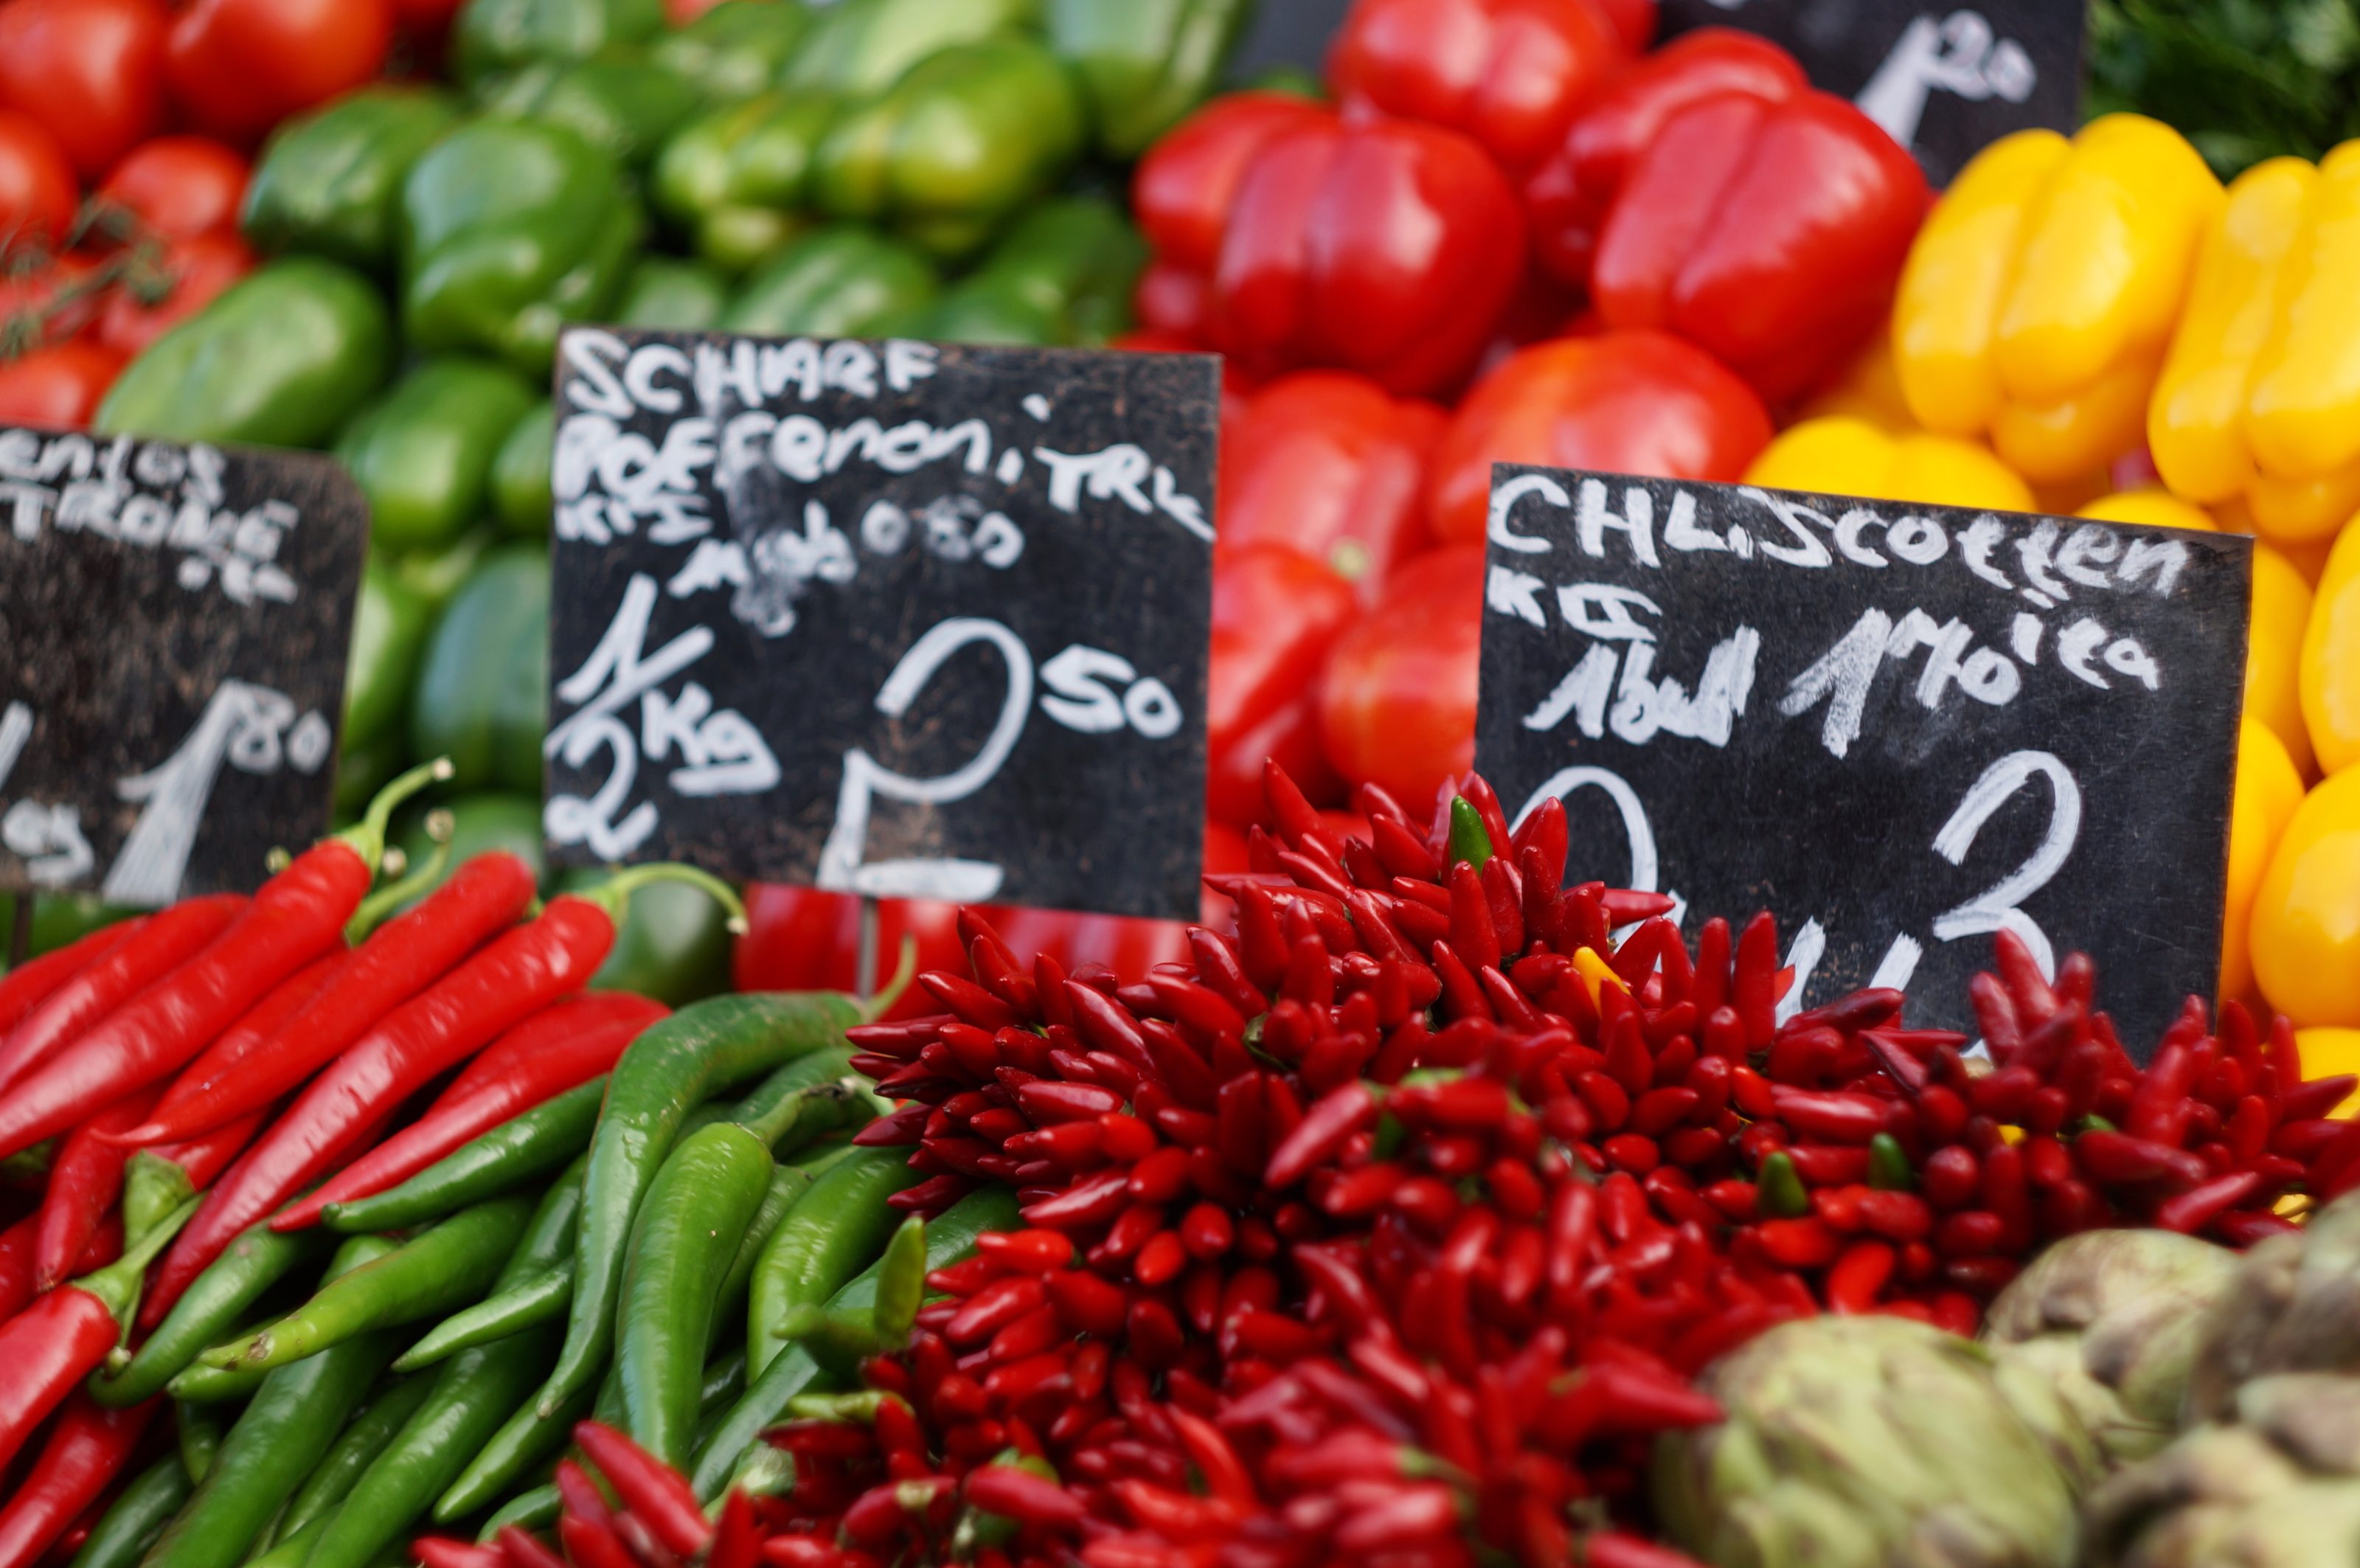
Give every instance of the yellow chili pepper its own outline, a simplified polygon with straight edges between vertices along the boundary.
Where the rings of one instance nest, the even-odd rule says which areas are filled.
[[[1980,443],[1919,433],[1895,433],[1859,417],[1830,416],[1808,420],[1784,432],[1757,457],[1743,477],[1746,484],[1895,501],[2024,512],[2033,509],[2033,496],[2027,484]]]
[[[1966,167],[1921,230],[1901,282],[1893,321],[1896,366],[1912,413],[1928,431],[1961,436],[1986,434],[2006,466],[2037,484],[2072,479],[2138,445],[2152,387],[2182,304],[2200,240],[2223,200],[2220,183],[2184,137],[2157,121],[2128,114],[2098,119],[2070,141],[2049,130],[2023,131],[1992,145]]]
[[[2320,582],[2302,642],[2300,670],[2300,705],[2320,770],[2333,774],[2360,762],[2360,526],[2347,526],[2337,538]],[[2353,287],[2360,291],[2360,278],[2354,279]]]
[[[2360,1027],[2360,769],[2330,777],[2307,795],[2282,833],[2256,895],[2249,930],[2251,962],[2262,994],[2300,1027],[2328,1025]]]
[[[2324,539],[2360,508],[2360,140],[2337,148],[2318,166],[2287,157],[2259,165],[2238,179],[2207,233],[2184,315],[2148,414],[2149,443],[2158,469],[2175,491],[2207,504],[2243,497],[2262,536],[2287,545]]]
[[[2245,995],[2253,984],[2249,936],[2255,900],[2274,850],[2304,797],[2303,783],[2287,751],[2271,729],[2249,717],[2242,722],[2232,814],[2219,995],[2225,999]]]

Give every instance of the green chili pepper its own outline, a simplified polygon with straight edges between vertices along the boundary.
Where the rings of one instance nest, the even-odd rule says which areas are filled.
[[[820,1178],[803,1201],[792,1208],[765,1247],[751,1279],[748,1358],[758,1378],[791,1342],[782,1330],[798,1309],[820,1306],[880,1255],[898,1215],[884,1200],[923,1179],[908,1166],[907,1152],[900,1149],[858,1149]]]
[[[1908,1190],[1914,1184],[1914,1175],[1909,1159],[1899,1142],[1889,1134],[1880,1133],[1872,1137],[1869,1146],[1869,1185],[1874,1189],[1889,1190]]]
[[[178,1454],[167,1453],[127,1485],[93,1528],[68,1568],[136,1568],[141,1558],[189,1497],[194,1487]]]
[[[661,0],[472,0],[460,11],[453,36],[453,56],[461,80],[470,82],[541,61],[585,60],[612,46],[639,43],[657,35],[665,24]]]
[[[223,1424],[210,1415],[191,1410],[183,1404],[179,1407],[176,1423],[177,1456],[183,1474],[192,1486],[201,1483],[211,1470],[219,1452],[224,1434]]]
[[[776,1166],[754,1218],[749,1222],[716,1292],[708,1346],[716,1346],[740,1337],[744,1331],[749,1287],[754,1268],[769,1240],[796,1203],[808,1193],[821,1173],[847,1148],[822,1156],[816,1163],[781,1163]]]
[[[235,1568],[306,1470],[320,1457],[389,1361],[396,1347],[393,1336],[381,1332],[351,1340],[300,1362],[270,1371],[229,1434],[193,1496],[143,1561],[142,1568]],[[330,1265],[329,1278],[336,1277],[391,1252],[394,1244],[382,1238],[360,1237],[345,1243]]]
[[[594,1413],[595,1392],[588,1387],[573,1393],[551,1418],[541,1418],[530,1397],[515,1409],[504,1425],[485,1441],[433,1506],[432,1519],[442,1525],[478,1513],[502,1497],[526,1474],[553,1459],[569,1440],[574,1423]]]
[[[1253,0],[1047,0],[1047,25],[1052,44],[1078,75],[1093,113],[1099,148],[1118,162],[1131,162],[1208,95],[1256,9]]]
[[[667,31],[649,49],[649,60],[678,76],[710,102],[734,102],[759,93],[777,81],[817,13],[803,5],[779,5],[770,0],[725,0],[683,27]]]
[[[1479,872],[1495,850],[1479,809],[1462,796],[1454,795],[1449,811],[1449,825],[1447,844],[1447,861],[1453,865],[1463,860]]]
[[[270,1375],[270,1369],[252,1367],[227,1369],[193,1364],[171,1378],[164,1390],[181,1406],[213,1406],[242,1402],[251,1398]]]
[[[721,330],[755,335],[840,337],[888,335],[929,303],[940,287],[931,263],[915,250],[862,225],[842,225],[818,230],[790,246],[756,271],[721,322]]]
[[[326,1521],[324,1518],[311,1519],[300,1529],[277,1539],[261,1551],[245,1560],[243,1568],[302,1568],[312,1548],[325,1529]]]
[[[629,170],[643,170],[667,137],[701,105],[701,94],[675,73],[641,60],[604,58],[570,64],[541,63],[516,72],[485,96],[483,104],[491,115],[564,126]]]
[[[892,87],[839,118],[819,148],[812,186],[819,206],[836,216],[887,225],[933,255],[959,258],[980,247],[1015,212],[1057,181],[1079,157],[1086,137],[1085,109],[1071,74],[1042,41],[1011,33],[941,49],[911,69]]]
[[[882,1351],[896,1352],[905,1347],[925,1294],[925,1277],[928,1271],[925,1223],[918,1215],[906,1217],[892,1234],[878,1265],[878,1282],[874,1312],[874,1331]]]
[[[352,1421],[290,1500],[273,1537],[280,1543],[333,1512],[431,1394],[433,1379],[407,1376],[381,1389]]]
[[[478,1533],[478,1541],[488,1544],[495,1540],[503,1527],[513,1524],[529,1530],[542,1530],[556,1522],[563,1511],[563,1497],[554,1486],[545,1484],[524,1492],[510,1499],[487,1518]]]
[[[689,236],[698,256],[725,270],[740,274],[787,244],[807,226],[811,175],[819,145],[836,118],[839,105],[825,93],[792,93],[772,92],[727,105],[691,121],[671,138],[659,155],[650,178],[650,199],[666,219]]]
[[[493,509],[502,533],[547,543],[550,535],[553,505],[550,480],[554,426],[553,404],[546,399],[518,421],[505,438],[494,463],[490,484]]]
[[[1100,345],[1130,329],[1131,296],[1147,258],[1146,246],[1119,209],[1100,197],[1074,197],[1045,203],[1023,217],[974,272],[951,288],[910,326],[912,334],[934,341],[1042,346]]]
[[[733,995],[696,1003],[651,1026],[626,1049],[610,1077],[604,1113],[594,1135],[585,1179],[585,1201],[575,1253],[578,1273],[564,1350],[536,1406],[544,1420],[552,1418],[567,1396],[588,1386],[613,1343],[615,1304],[621,1294],[623,1251],[647,1192],[686,1114],[714,1091],[841,1041],[845,1030],[861,1019],[862,1010],[849,998],[833,992],[799,995]]]
[[[515,1286],[444,1320],[394,1364],[397,1371],[410,1371],[440,1363],[453,1355],[563,1318],[573,1291],[573,1270],[570,1261],[530,1277]]]
[[[549,565],[544,548],[511,544],[492,552],[477,565],[446,607],[426,646],[412,697],[410,739],[416,755],[452,759],[454,786],[464,789],[503,788],[539,795],[541,778],[541,741],[546,730]]]
[[[701,1426],[715,1420],[742,1397],[748,1385],[748,1367],[745,1349],[741,1346],[726,1353],[706,1366],[698,1393],[697,1416]]]
[[[463,1211],[396,1250],[329,1283],[298,1310],[249,1338],[207,1350],[201,1359],[209,1365],[272,1367],[290,1364],[371,1332],[442,1315],[459,1304],[478,1299],[494,1282],[525,1229],[533,1209],[524,1197],[511,1195]]]
[[[406,716],[410,691],[433,613],[426,600],[373,558],[365,565],[355,612],[346,670],[341,744],[348,748],[366,744],[396,729]]]
[[[848,97],[880,93],[898,82],[916,65],[949,48],[989,38],[1011,28],[1033,27],[1040,20],[1041,0],[847,0],[821,13],[806,38],[787,64],[781,85],[798,93],[826,92]]]
[[[628,276],[614,311],[615,321],[627,325],[674,331],[704,331],[713,328],[728,304],[730,284],[716,269],[698,262],[661,256],[643,257]],[[683,884],[655,884],[676,887]]]
[[[392,361],[392,325],[376,288],[355,272],[322,258],[296,256],[270,263],[246,276],[155,342],[123,371],[98,409],[93,427],[104,433],[129,433],[186,442],[235,443],[300,447],[324,444],[381,384]]]
[[[534,391],[510,370],[495,363],[462,357],[428,360],[406,374],[349,427],[339,440],[337,451],[371,504],[371,541],[381,549],[398,552],[439,549],[453,541],[483,510],[491,466],[504,435],[534,403]]]
[[[246,237],[265,251],[311,253],[379,272],[392,269],[402,184],[417,159],[460,121],[459,108],[444,94],[403,87],[377,86],[353,93],[311,114],[285,122],[269,139],[246,189],[241,221]]]
[[[1772,1218],[1799,1218],[1810,1213],[1810,1197],[1790,1157],[1783,1151],[1775,1151],[1761,1160],[1756,1179],[1756,1208],[1763,1216]]]
[[[119,1371],[94,1377],[89,1387],[95,1401],[111,1408],[128,1408],[154,1396],[229,1332],[276,1283],[305,1261],[322,1255],[326,1239],[312,1233],[277,1234],[258,1223],[236,1238],[189,1287],[159,1326]]]

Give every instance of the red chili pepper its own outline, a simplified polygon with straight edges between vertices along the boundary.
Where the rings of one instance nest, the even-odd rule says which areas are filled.
[[[2157,1228],[2186,1234],[2197,1233],[2261,1189],[2264,1178],[2256,1171],[2228,1173],[2165,1201],[2155,1209],[2152,1222]]]
[[[410,1544],[411,1555],[425,1568],[501,1568],[507,1558],[497,1549],[449,1537],[424,1536],[413,1539]]]
[[[273,1230],[286,1232],[310,1226],[330,1202],[347,1202],[385,1190],[509,1118],[607,1071],[633,1039],[669,1011],[660,1003],[628,993],[596,992],[555,1003],[513,1028],[484,1051],[423,1117],[361,1157],[269,1222]]]
[[[102,1409],[84,1392],[76,1391],[56,1420],[38,1460],[17,1485],[14,1497],[0,1513],[0,1568],[30,1568],[100,1497],[126,1464],[161,1400],[151,1399],[125,1409]]]
[[[1274,1190],[1292,1186],[1314,1168],[1328,1160],[1353,1134],[1374,1123],[1383,1102],[1366,1085],[1356,1082],[1338,1088],[1308,1108],[1302,1122],[1275,1149],[1263,1174],[1264,1184]]]
[[[1059,1534],[1071,1534],[1079,1531],[1087,1514],[1081,1500],[1057,1484],[1013,1465],[991,1464],[971,1471],[963,1484],[964,1497],[972,1507],[1027,1527]]]
[[[203,949],[249,905],[244,895],[223,894],[184,901],[156,916],[144,917],[111,933],[114,938],[69,975],[58,978],[38,1003],[25,1008],[0,1044],[0,1091],[15,1085],[151,983],[176,970]]]
[[[499,852],[475,856],[415,909],[389,922],[352,955],[333,983],[281,1025],[270,1037],[235,1056],[225,1047],[206,1054],[175,1084],[154,1119],[129,1141],[149,1143],[184,1139],[268,1104],[348,1051],[366,1050],[365,1036],[389,1021],[387,1014],[442,979],[487,938],[509,927],[534,896],[533,874],[518,857]]]
[[[71,944],[18,965],[0,980],[0,1043],[35,1008],[119,944],[143,930],[149,922],[148,916],[140,916],[91,932]],[[5,1087],[5,1076],[0,1076],[0,1087]]]
[[[1620,1531],[1594,1531],[1582,1537],[1578,1554],[1573,1560],[1589,1568],[1705,1568],[1695,1559],[1674,1549]]]
[[[569,1513],[558,1520],[558,1535],[567,1561],[574,1568],[643,1568],[613,1529],[611,1522],[597,1522]]]
[[[1830,1270],[1826,1288],[1830,1309],[1837,1313],[1856,1314],[1873,1310],[1895,1269],[1897,1255],[1889,1244],[1863,1239],[1851,1244]]]
[[[606,1478],[623,1508],[644,1521],[666,1548],[686,1558],[703,1552],[714,1536],[687,1479],[661,1462],[616,1429],[594,1420],[577,1423],[574,1429],[574,1442]]]
[[[158,1092],[151,1086],[106,1109],[68,1135],[52,1165],[40,1212],[35,1277],[36,1290],[49,1290],[71,1275],[75,1263],[121,1193],[127,1149],[107,1140],[106,1135],[137,1125],[153,1106]]]
[[[510,1568],[567,1568],[564,1560],[540,1540],[519,1526],[512,1523],[502,1525],[496,1537],[502,1557]]]
[[[321,958],[283,981],[192,1061],[164,1092],[158,1108],[188,1099],[187,1085],[226,1079],[230,1069],[246,1061],[338,978],[355,955],[348,950],[337,950]]]

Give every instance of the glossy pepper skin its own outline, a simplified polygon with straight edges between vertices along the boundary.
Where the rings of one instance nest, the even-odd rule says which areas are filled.
[[[839,225],[818,230],[788,247],[752,275],[720,323],[723,331],[760,335],[863,336],[886,334],[934,300],[941,285],[931,262],[914,248],[859,225]]]
[[[563,126],[480,118],[443,139],[415,165],[404,187],[403,326],[413,346],[429,351],[475,351],[499,356],[530,378],[547,374],[558,331],[566,321],[595,318],[611,302],[638,246],[642,218],[612,159]]]
[[[407,373],[349,426],[338,442],[337,453],[370,500],[372,544],[392,552],[436,549],[449,544],[483,510],[490,468],[501,440],[534,401],[534,390],[512,370],[490,361],[453,356],[425,361]]]
[[[2254,977],[2250,942],[2256,898],[2276,850],[2304,797],[2303,782],[2285,747],[2267,728],[2250,717],[2242,719],[2234,788],[2223,915],[2223,935],[2219,992],[2223,998],[2244,997],[2253,990]]]
[[[1631,53],[1612,18],[1591,0],[1360,0],[1337,36],[1328,59],[1328,81],[1342,105],[1442,125],[1471,136],[1511,172],[1526,170],[1557,148],[1570,123],[1627,63]]]
[[[1699,101],[1727,94],[1747,95],[1770,103],[1785,103],[1808,91],[1801,66],[1777,45],[1730,28],[1699,28],[1638,60],[1599,93],[1526,179],[1524,192],[1531,223],[1534,257],[1558,282],[1586,290],[1601,231],[1633,163],[1644,152],[1671,117]]]
[[[1100,197],[1070,197],[1045,203],[1023,215],[970,274],[953,286],[905,330],[914,336],[935,341],[1043,346],[1099,346],[1129,329],[1131,295],[1145,260],[1144,245],[1121,213]]]
[[[1254,0],[1047,0],[1045,19],[1050,43],[1077,75],[1088,104],[1099,149],[1117,161],[1133,161],[1207,96],[1256,8]]]
[[[689,237],[701,258],[728,272],[740,272],[770,255],[808,225],[811,177],[819,145],[837,116],[838,105],[829,94],[770,92],[731,104],[692,120],[665,144],[651,172],[651,198],[664,220]]]
[[[2171,128],[2136,115],[2116,115],[2093,122],[2070,141],[2047,130],[2020,132],[1991,146],[1967,166],[1928,218],[1906,267],[1893,313],[1896,361],[1912,413],[1927,430],[1959,435],[1986,434],[2003,460],[2036,485],[2078,477],[2138,444],[2145,427],[2148,399],[2186,295],[2202,236],[2222,204],[2221,186],[2194,149]]]
[[[2318,766],[2324,773],[2342,773],[2360,762],[2360,530],[2347,526],[2339,535],[2318,585],[2311,613],[2306,623],[2299,667],[2300,701]]]
[[[824,93],[851,99],[884,92],[915,66],[945,49],[978,42],[1014,29],[1034,27],[1040,19],[1041,0],[846,0],[821,12],[803,42],[788,61],[781,85],[794,93]]]
[[[1242,828],[1263,817],[1262,781],[1265,759],[1273,759],[1314,792],[1334,780],[1320,751],[1316,685],[1328,652],[1355,614],[1353,587],[1316,558],[1277,543],[1233,539],[1226,527],[1214,564],[1212,636],[1207,695],[1208,814]]]
[[[684,26],[666,31],[648,50],[648,59],[697,90],[708,102],[730,102],[751,97],[772,86],[817,16],[816,11],[800,5],[781,5],[772,0],[725,0]]]
[[[424,599],[374,558],[365,565],[355,608],[347,668],[341,743],[347,748],[367,744],[390,732],[405,715],[410,689],[433,611]]]
[[[1441,784],[1472,768],[1484,574],[1484,550],[1472,544],[1434,552],[1393,585],[1391,590],[1338,639],[1318,687],[1321,732],[1328,758],[1353,784],[1374,784],[1402,800],[1432,801]]]
[[[267,146],[246,192],[240,221],[245,236],[262,251],[317,254],[372,271],[389,272],[394,265],[401,190],[410,170],[429,147],[457,125],[461,111],[442,93],[388,86],[365,89],[279,127]]]
[[[1601,236],[1590,280],[1592,301],[1607,326],[1671,331],[1713,352],[1774,404],[1801,395],[1840,370],[1881,324],[1929,198],[1924,175],[1908,153],[1851,104],[1830,94],[1811,92],[1776,104],[1740,93],[1706,99],[1672,115],[1629,169]]]
[[[563,126],[574,131],[628,170],[644,170],[673,131],[697,111],[703,102],[694,86],[671,71],[641,60],[604,59],[564,64],[538,64],[518,71],[484,96],[484,106],[492,115]]]
[[[1428,471],[1449,418],[1441,408],[1422,400],[1393,397],[1366,378],[1340,372],[1307,371],[1279,378],[1242,398],[1224,420],[1219,508],[1223,545],[1274,544],[1301,552],[1358,587],[1363,601],[1373,600],[1395,569],[1428,543],[1423,500]]]
[[[362,277],[333,262],[298,256],[267,265],[233,286],[196,316],[171,330],[126,368],[97,411],[93,427],[104,433],[132,433],[179,441],[306,446],[322,445],[381,384],[393,358],[392,327],[377,291]]]
[[[1523,273],[1524,234],[1522,214],[1505,177],[1479,144],[1454,131],[1413,122],[1353,123],[1327,116],[1271,136],[1252,159],[1235,192],[1213,278],[1210,323],[1218,344],[1257,375],[1296,367],[1325,366],[1358,370],[1398,394],[1432,394],[1464,378],[1489,340]]]
[[[2262,995],[2301,1027],[2360,1027],[2360,770],[2329,776],[2301,800],[2278,839],[2254,900],[2250,936],[2251,962]]]
[[[470,83],[541,61],[567,61],[587,59],[612,46],[639,44],[656,36],[664,25],[662,0],[470,0],[460,14],[453,38],[453,57],[460,77]]]
[[[539,785],[545,706],[549,576],[546,550],[537,545],[505,545],[486,556],[445,608],[426,645],[412,696],[410,738],[416,754],[450,757],[460,787],[531,791]]]
[[[1772,422],[1758,396],[1737,376],[1691,343],[1656,332],[1620,332],[1540,345],[1512,356],[1486,376],[1461,404],[1437,454],[1429,492],[1429,514],[1436,535],[1446,543],[1476,543],[1485,537],[1492,463],[1521,463],[1725,483],[1735,482],[1772,438]]]
[[[2306,544],[2327,538],[2360,508],[2360,140],[2338,148],[2315,166],[2295,159],[2276,159],[2241,175],[2206,234],[2185,309],[2147,414],[2147,436],[2157,466],[2174,490],[2204,504],[2244,499],[2256,531],[2277,543]]]
[[[1830,416],[1805,421],[1781,433],[1747,469],[1743,482],[1754,486],[1896,501],[2012,511],[2035,510],[2031,489],[1980,443],[1921,433],[1892,434],[1861,419]]]
[[[1325,122],[1327,110],[1308,98],[1275,92],[1241,92],[1218,98],[1194,114],[1150,148],[1134,173],[1132,211],[1156,258],[1140,287],[1137,313],[1143,325],[1198,343],[1210,343],[1210,291],[1236,193],[1259,150],[1284,131]]]
[[[813,192],[820,206],[835,216],[885,225],[935,256],[956,257],[971,253],[988,240],[1017,209],[1058,180],[1082,152],[1087,130],[1085,107],[1070,72],[1044,44],[1027,36],[1010,34],[943,49],[918,63],[884,93],[839,117],[817,151]]]

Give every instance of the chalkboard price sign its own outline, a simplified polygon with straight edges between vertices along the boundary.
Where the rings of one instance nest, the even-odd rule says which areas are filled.
[[[1966,981],[1990,961],[1993,933],[2012,929],[2046,962],[2081,949],[2099,962],[2102,997],[2133,1050],[2148,1049],[2188,992],[2210,993],[2217,973],[2230,802],[2249,610],[2251,542],[2244,537],[1501,466],[1493,475],[1476,763],[1514,809],[1561,797],[1572,823],[1571,872],[1674,895],[1691,938],[1703,916],[1777,913],[1797,976],[1786,1014],[1866,985],[1909,987],[1914,1022],[1972,1030]]]
[[[1205,356],[745,338],[578,327],[562,340],[559,361],[546,836],[562,864],[678,859],[731,874],[874,894],[1012,903],[1170,918],[1195,916],[1200,850],[1218,362]]]
[[[327,830],[344,665],[367,528],[366,502],[343,469],[324,457],[0,426],[0,886],[20,891],[96,891],[112,902],[154,907],[187,894],[252,888],[264,879],[270,848],[300,848]]]
[[[1707,26],[1735,27],[1768,37],[1798,57],[1815,86],[1848,97],[1914,152],[1937,185],[1946,185],[1982,148],[2015,131],[2041,126],[2069,132],[2078,126],[2085,7],[2076,0],[1663,0],[1663,30],[1668,34]]]

